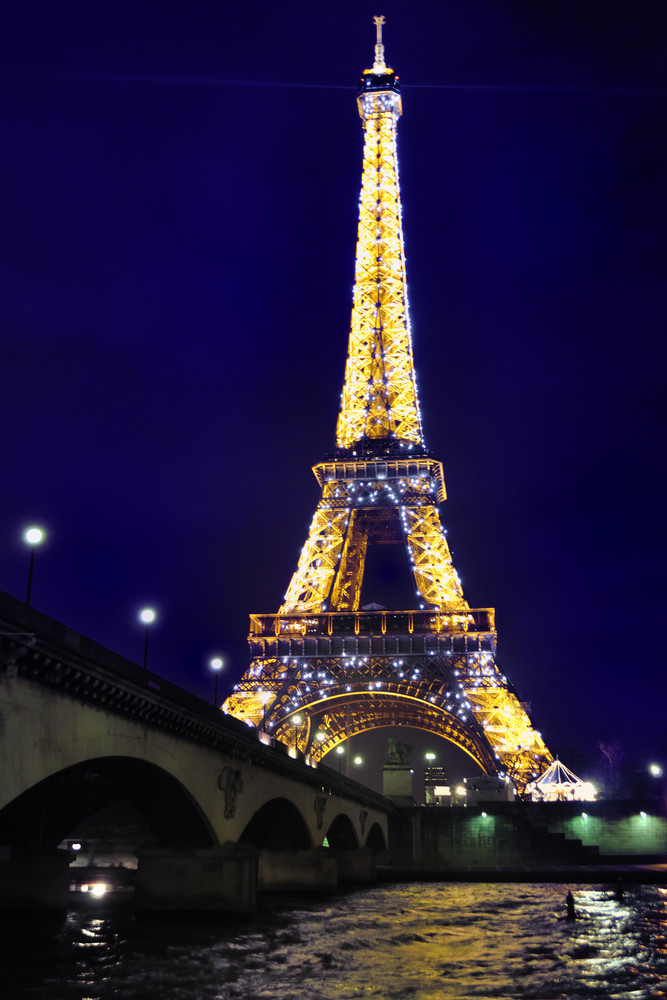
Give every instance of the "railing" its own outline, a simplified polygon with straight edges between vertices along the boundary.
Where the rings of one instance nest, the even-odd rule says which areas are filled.
[[[442,463],[428,456],[407,456],[399,458],[394,456],[384,456],[375,458],[343,459],[320,462],[312,468],[320,486],[332,481],[348,482],[355,481],[378,481],[398,479],[405,480],[430,478],[434,482],[439,502],[446,498]]]
[[[336,793],[386,812],[391,808],[384,797],[320,763],[316,769],[301,753],[293,757],[289,748],[275,741],[268,743],[258,730],[250,728],[241,720],[225,714],[209,703],[144,669],[7,594],[0,592],[0,671],[11,678],[25,679],[32,684],[40,684],[74,700],[92,705],[96,713],[101,710],[135,720],[143,731],[147,727],[163,730],[190,742],[284,775],[319,789],[325,786]]]
[[[250,633],[253,638],[341,635],[432,634],[495,633],[495,609],[482,609],[464,609],[453,611],[381,611],[333,612],[318,614],[254,614],[250,616]]]

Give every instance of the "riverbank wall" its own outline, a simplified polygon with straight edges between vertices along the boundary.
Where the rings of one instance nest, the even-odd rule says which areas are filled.
[[[667,863],[667,814],[661,802],[603,801],[590,803],[559,802],[553,803],[498,802],[469,807],[397,807],[389,820],[389,866],[403,868],[407,866],[467,869],[495,867],[513,869],[527,865],[586,865],[642,862]]]

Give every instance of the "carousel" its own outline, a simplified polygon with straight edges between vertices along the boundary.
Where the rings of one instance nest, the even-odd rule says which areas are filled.
[[[533,801],[593,801],[598,791],[591,782],[583,781],[556,758],[542,776],[527,785],[526,790],[527,797]]]

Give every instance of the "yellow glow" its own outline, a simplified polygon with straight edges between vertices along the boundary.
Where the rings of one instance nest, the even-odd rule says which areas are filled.
[[[470,609],[454,566],[438,505],[445,497],[442,465],[424,451],[409,324],[395,129],[403,108],[388,68],[387,79],[375,84],[371,78],[357,101],[365,132],[352,316],[335,452],[313,468],[321,493],[310,529],[278,615],[251,615],[251,665],[222,708],[256,727],[262,718],[263,686],[269,684],[275,695],[266,717],[266,732],[288,742],[297,709],[305,718],[306,730],[299,733],[313,760],[319,760],[349,737],[382,726],[409,725],[448,739],[478,763],[485,773],[505,775],[521,795],[554,759],[495,660],[496,635],[493,609]],[[406,546],[419,610],[359,612],[368,545],[393,544]],[[409,651],[403,669],[394,665],[398,649]],[[326,730],[311,741],[311,725]]]
[[[423,440],[415,379],[407,302],[407,293],[396,145],[396,128],[401,106],[399,95],[386,92],[380,94],[369,92],[360,99],[360,110],[364,123],[364,146],[352,316],[344,384],[337,430],[337,446],[348,449],[363,439],[393,438],[418,444]]]
[[[413,563],[415,579],[418,591],[426,603],[449,609],[467,609],[468,605],[464,599],[461,585],[453,565],[450,551],[441,523],[439,513],[434,504],[430,506],[407,508],[405,512],[408,545]]]

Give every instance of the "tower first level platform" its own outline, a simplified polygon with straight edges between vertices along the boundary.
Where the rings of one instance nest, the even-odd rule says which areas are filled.
[[[224,708],[318,759],[351,736],[381,726],[410,726],[444,737],[468,753],[486,773],[510,776],[520,794],[552,758],[517,695],[495,664],[496,638],[493,609],[468,609],[458,612],[376,610],[305,615],[252,615],[250,637],[251,665]]]

